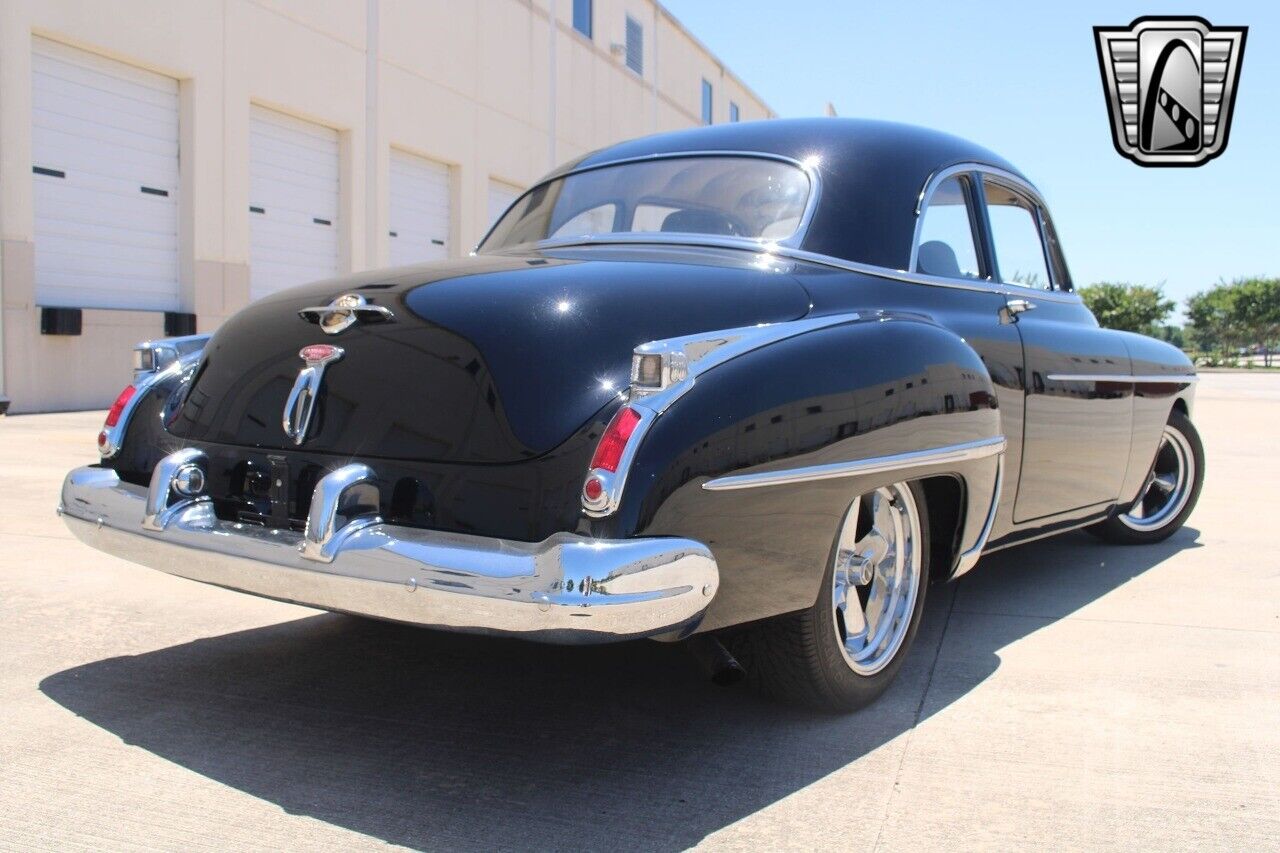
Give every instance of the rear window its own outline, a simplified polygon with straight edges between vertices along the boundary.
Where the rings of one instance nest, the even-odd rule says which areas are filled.
[[[601,235],[662,233],[724,236],[763,241],[779,241],[793,236],[799,228],[811,189],[809,176],[796,165],[771,159],[729,156],[694,156],[632,162],[583,171],[539,185],[519,199],[499,221],[481,247],[486,251],[556,239],[584,238]]]

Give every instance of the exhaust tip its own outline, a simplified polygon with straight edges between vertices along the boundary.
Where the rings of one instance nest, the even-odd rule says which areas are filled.
[[[746,671],[732,654],[717,637],[706,635],[696,635],[686,641],[685,645],[699,665],[714,684],[724,687],[736,685],[745,679]]]

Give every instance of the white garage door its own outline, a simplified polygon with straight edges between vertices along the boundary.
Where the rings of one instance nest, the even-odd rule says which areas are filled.
[[[34,39],[32,63],[32,135],[36,302],[48,306],[179,310],[178,209],[179,168],[178,81],[42,39]]]
[[[288,287],[336,275],[339,262],[339,149],[336,131],[256,106],[251,110],[250,151],[251,298],[258,299]]]
[[[390,186],[389,229],[390,263],[395,266],[446,258],[448,254],[450,215],[450,173],[446,165],[392,149],[390,161]]]
[[[491,179],[489,188],[488,221],[488,226],[492,226],[493,224],[519,196],[523,191],[515,186],[499,181]]]

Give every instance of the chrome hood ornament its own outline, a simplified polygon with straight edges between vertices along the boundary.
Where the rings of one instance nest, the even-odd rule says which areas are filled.
[[[394,322],[394,313],[384,306],[371,305],[362,294],[348,293],[337,297],[328,306],[318,306],[301,309],[298,313],[302,319],[319,325],[326,334],[335,335],[345,330],[357,322],[377,323]]]
[[[302,348],[298,353],[306,364],[300,371],[284,407],[282,422],[284,433],[300,446],[306,439],[324,371],[327,365],[342,358],[345,352],[342,348],[326,344],[314,344]]]

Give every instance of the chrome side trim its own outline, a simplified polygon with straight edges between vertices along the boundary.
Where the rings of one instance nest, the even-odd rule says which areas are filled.
[[[70,472],[63,484],[59,514],[76,537],[99,550],[166,573],[282,601],[448,630],[507,635],[554,643],[598,643],[635,638],[683,636],[697,625],[718,590],[720,571],[706,546],[685,538],[597,539],[561,532],[537,544],[378,523],[336,532],[333,561],[322,565],[301,555],[302,535],[286,529],[269,529],[217,518],[209,501],[178,508],[160,531],[143,527],[148,495],[141,487],[121,481],[112,469],[85,467]]]
[[[473,249],[472,255],[480,252],[496,227],[523,198],[549,183],[586,172],[633,163],[652,162],[675,159],[718,157],[738,157],[782,162],[799,168],[809,178],[810,192],[795,231],[783,241],[778,241],[777,245],[798,247],[802,242],[815,212],[822,190],[817,161],[803,161],[769,152],[738,150],[707,150],[668,152],[623,158],[592,164],[553,174],[521,193],[493,223]],[[524,246],[540,246],[548,240],[532,244],[520,244],[516,246],[505,246],[494,251],[507,251]],[[759,247],[765,242],[740,238],[741,242]],[[595,235],[592,240],[609,238],[617,235]]]
[[[829,464],[721,477],[703,483],[702,488],[709,491],[720,491],[790,484],[891,472],[901,472],[940,465],[973,461],[1004,453],[1007,443],[1004,436],[989,438],[931,449]]]
[[[961,576],[976,566],[989,539],[996,517],[1002,493],[1004,475],[1005,459],[1004,454],[1000,454],[997,459],[997,466],[991,502],[983,527],[975,544],[960,555],[951,579]]]
[[[1110,382],[1148,384],[1189,384],[1198,382],[1200,377],[1194,374],[1172,375],[1094,374],[1048,374],[1046,378],[1050,381],[1079,382]]]

